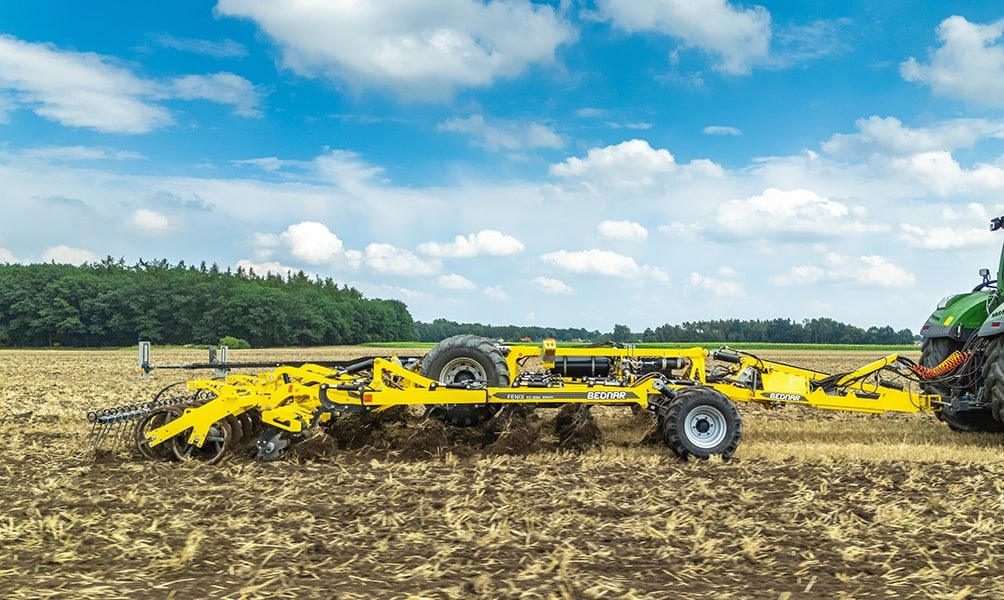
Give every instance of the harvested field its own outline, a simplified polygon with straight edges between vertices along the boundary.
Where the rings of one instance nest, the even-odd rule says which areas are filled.
[[[234,458],[219,466],[144,462],[126,452],[95,457],[88,449],[85,413],[90,408],[145,400],[181,374],[161,370],[145,381],[132,376],[135,354],[127,351],[0,351],[0,432],[5,442],[0,464],[0,586],[13,598],[215,597],[344,598],[859,598],[900,597],[1003,598],[1004,436],[953,433],[929,415],[874,416],[741,406],[746,435],[733,461],[680,462],[662,445],[645,442],[651,421],[626,409],[598,409],[567,438],[555,429],[556,410],[501,415],[479,430],[453,430],[408,413],[385,416],[365,428],[345,421],[330,437],[314,436],[274,464]],[[877,357],[881,352],[774,352],[763,356],[823,370],[850,369]],[[339,358],[385,352],[378,349],[232,352],[231,360]],[[202,351],[155,351],[156,362],[204,360]]]

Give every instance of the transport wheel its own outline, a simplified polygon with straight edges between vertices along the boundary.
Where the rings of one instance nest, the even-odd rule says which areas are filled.
[[[233,434],[229,421],[225,418],[212,425],[207,434],[206,439],[201,448],[193,444],[188,444],[188,430],[174,437],[172,443],[176,459],[182,462],[192,460],[213,464],[219,462],[226,454],[231,445]]]
[[[174,444],[172,440],[151,447],[146,436],[152,431],[161,427],[181,416],[182,412],[180,408],[168,406],[153,410],[141,420],[137,426],[135,434],[136,445],[141,455],[148,459],[163,461],[175,460],[173,449]]]
[[[1004,430],[1001,425],[994,417],[995,412],[992,408],[968,411],[953,411],[950,404],[945,404],[936,414],[937,418],[945,423],[951,430],[959,432],[998,432]],[[954,351],[962,349],[963,343],[950,338],[928,338],[923,341],[920,363],[926,367],[934,367],[940,364]],[[922,390],[929,394],[937,394],[947,401],[951,398],[952,387],[946,382],[921,383]],[[993,395],[993,387],[988,384],[988,366],[996,362],[991,355],[991,351],[988,347],[982,374],[986,387],[986,393]],[[972,386],[971,380],[960,380],[957,385]],[[1004,374],[1004,362],[997,368]],[[1004,361],[1004,354],[999,359]]]
[[[726,459],[732,456],[740,443],[742,430],[741,418],[734,403],[718,391],[701,386],[682,390],[670,405],[662,422],[662,435],[665,442],[679,457],[686,459],[692,456],[701,459],[706,459],[713,455],[719,455]]]
[[[502,353],[491,339],[471,335],[459,335],[445,339],[436,346],[422,359],[420,371],[421,375],[445,383],[485,382],[490,386],[506,387],[510,385],[508,367]],[[498,405],[482,404],[459,404],[455,405],[428,405],[427,415],[454,426],[467,427],[479,425],[488,421],[498,411]]]
[[[1004,335],[998,335],[989,339],[982,369],[982,375],[985,393],[992,403],[992,413],[997,419],[993,422],[997,428],[989,431],[1001,431],[1004,423]]]

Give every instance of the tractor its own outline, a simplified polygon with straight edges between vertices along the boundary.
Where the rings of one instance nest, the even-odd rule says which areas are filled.
[[[992,279],[989,269],[980,269],[981,282],[968,292],[950,295],[943,298],[921,329],[922,343],[921,366],[940,371],[936,376],[925,380],[921,385],[925,392],[942,396],[942,410],[935,414],[953,430],[967,432],[1004,432],[1004,299],[997,283],[1004,280],[1004,247],[1002,247],[996,279]],[[991,219],[990,230],[995,231],[1004,228],[1004,215]]]

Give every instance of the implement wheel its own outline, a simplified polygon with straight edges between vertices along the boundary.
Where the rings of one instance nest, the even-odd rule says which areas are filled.
[[[998,335],[989,339],[982,369],[982,375],[984,387],[984,392],[992,405],[991,413],[996,418],[993,422],[994,428],[986,431],[1001,431],[1004,427],[1004,335]]]
[[[460,383],[483,382],[491,386],[508,387],[510,383],[508,368],[502,353],[491,339],[471,335],[459,335],[445,339],[436,346],[422,359],[420,374],[443,383]],[[498,406],[489,404],[456,404],[452,405],[428,405],[427,415],[454,426],[467,427],[479,425],[488,421],[498,411]]]
[[[943,421],[951,430],[959,432],[998,432],[1003,430],[1000,423],[994,417],[994,410],[990,408],[977,410],[954,411],[950,404],[945,404],[940,411],[935,413],[938,419]],[[949,338],[926,338],[923,343],[920,362],[922,366],[932,368],[940,364],[954,351],[962,349],[962,342]],[[996,357],[993,351],[994,341],[998,338],[993,338],[986,354],[982,376],[986,388],[985,393],[993,397],[993,387],[990,383],[992,364],[999,363],[998,370],[1004,374],[1004,356]],[[943,381],[921,382],[921,388],[926,393],[940,395],[946,402],[950,400],[952,393],[952,385],[947,381],[954,376],[948,375]],[[972,378],[968,375],[963,379],[955,379],[955,385],[962,387],[972,387]]]
[[[190,430],[180,433],[168,442],[173,446],[175,458],[182,462],[192,460],[213,464],[220,462],[233,444],[233,431],[227,417],[218,421],[211,426],[203,443],[202,447],[188,443],[188,437]]]
[[[735,404],[728,398],[716,390],[702,387],[695,387],[682,390],[669,406],[661,425],[661,433],[666,444],[681,458],[686,459],[692,456],[701,459],[705,459],[717,454],[726,459],[732,456],[740,443],[742,430],[741,418]]]

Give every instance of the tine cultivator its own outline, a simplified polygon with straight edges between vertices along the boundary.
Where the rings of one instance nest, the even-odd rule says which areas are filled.
[[[770,361],[728,349],[645,349],[617,346],[558,348],[552,339],[539,346],[504,346],[485,338],[463,335],[446,339],[423,357],[364,358],[355,361],[277,365],[266,363],[211,363],[161,366],[155,368],[213,368],[225,378],[194,380],[166,387],[150,402],[96,411],[89,414],[96,446],[131,441],[146,459],[217,462],[232,452],[252,454],[263,460],[273,460],[315,428],[352,414],[377,413],[392,407],[423,405],[427,416],[459,427],[485,424],[503,405],[542,408],[580,405],[586,414],[590,405],[627,406],[654,412],[660,437],[680,457],[732,456],[739,444],[743,428],[736,402],[754,402],[769,406],[793,404],[823,409],[874,413],[940,411],[939,396],[914,393],[903,379],[918,380],[914,361],[892,354],[847,373],[829,374]],[[275,367],[254,375],[227,375],[233,368]],[[149,347],[140,352],[140,373],[150,373]],[[530,359],[541,366],[529,369]]]

